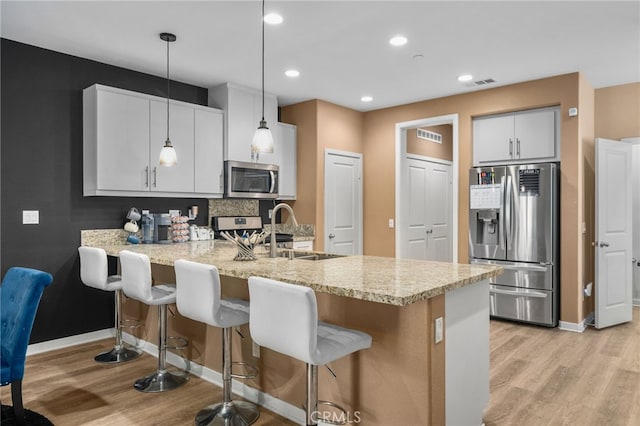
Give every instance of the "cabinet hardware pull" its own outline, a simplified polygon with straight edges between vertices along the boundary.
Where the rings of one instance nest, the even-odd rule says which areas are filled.
[[[157,167],[154,167],[153,170],[154,178],[153,182],[153,186],[154,188],[157,187]]]
[[[146,177],[145,184],[145,188],[148,188],[149,186],[149,167],[148,165],[145,169],[145,179]]]
[[[512,156],[513,154],[513,141],[510,137],[509,142],[509,155]]]
[[[516,138],[516,152],[519,158],[520,154],[520,142],[519,138]]]

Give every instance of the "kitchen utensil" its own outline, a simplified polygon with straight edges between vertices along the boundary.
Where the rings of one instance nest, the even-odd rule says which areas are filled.
[[[141,215],[137,208],[133,207],[132,207],[127,214],[126,218],[130,220],[131,221],[138,221],[141,219]]]
[[[139,227],[136,222],[137,221],[132,220],[131,221],[126,223],[124,226],[124,230],[128,231],[129,232],[134,233],[138,232],[139,228]]]

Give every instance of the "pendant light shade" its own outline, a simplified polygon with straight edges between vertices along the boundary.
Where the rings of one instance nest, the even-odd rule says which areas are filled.
[[[274,144],[273,137],[267,125],[264,115],[264,68],[265,48],[264,35],[265,19],[264,21],[265,13],[265,1],[263,0],[262,3],[262,118],[252,140],[251,151],[251,156],[253,161],[258,161],[259,157],[259,153],[264,152],[273,153]]]
[[[170,140],[169,133],[169,98],[170,100],[169,92],[170,88],[169,69],[169,43],[173,42],[177,39],[174,34],[166,33],[161,33],[160,38],[167,43],[167,135],[165,143],[160,153],[159,160],[159,165],[162,166],[169,167],[177,165],[177,154]]]

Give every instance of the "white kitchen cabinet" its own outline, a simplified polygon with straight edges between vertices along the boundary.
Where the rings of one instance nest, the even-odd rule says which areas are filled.
[[[224,193],[223,158],[223,113],[219,110],[208,108],[208,109],[195,109],[195,154],[194,159],[195,163],[194,167],[195,179],[195,192],[200,193],[215,194],[220,196]]]
[[[475,166],[495,164],[503,164],[548,161],[560,161],[559,136],[559,107],[538,109],[476,118],[473,121],[473,161]]]
[[[96,191],[146,191],[148,183],[148,169],[149,119],[149,100],[142,97],[103,90],[99,91],[86,89],[83,94],[84,116],[83,129],[84,147],[83,154],[84,176],[84,195],[98,195]]]
[[[276,127],[276,131],[274,135],[276,142],[278,156],[276,164],[279,164],[279,195],[278,199],[285,200],[296,200],[297,160],[297,146],[296,142],[297,134],[297,129],[295,125],[283,123],[277,123]]]
[[[166,139],[167,99],[100,85],[94,85],[83,91],[83,192],[85,196],[209,197],[214,198],[222,196],[221,174],[222,170],[222,112],[208,107],[170,100],[170,138],[178,156],[178,165],[173,167],[158,166],[159,154]]]
[[[159,156],[167,134],[167,106],[166,101],[150,100],[150,136],[149,153],[150,181],[149,191],[194,193],[194,109],[187,105],[170,103],[169,107],[170,115],[170,139],[178,157],[177,165],[170,167],[165,167],[158,165]]]
[[[209,106],[224,110],[224,160],[251,162],[251,145],[254,134],[262,117],[262,95],[261,91],[248,88],[229,83],[225,83],[209,90]],[[276,140],[277,108],[277,96],[270,94],[265,94],[264,107],[265,118],[274,138],[274,153],[260,153],[257,162],[267,164],[277,164],[278,149]]]

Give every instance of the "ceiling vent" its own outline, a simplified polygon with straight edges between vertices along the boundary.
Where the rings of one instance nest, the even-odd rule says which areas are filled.
[[[489,84],[495,83],[495,80],[491,78],[486,79],[480,80],[465,83],[465,86],[469,87],[482,86]]]
[[[442,143],[442,135],[425,129],[419,128],[417,128],[417,138],[422,139],[437,143]]]

